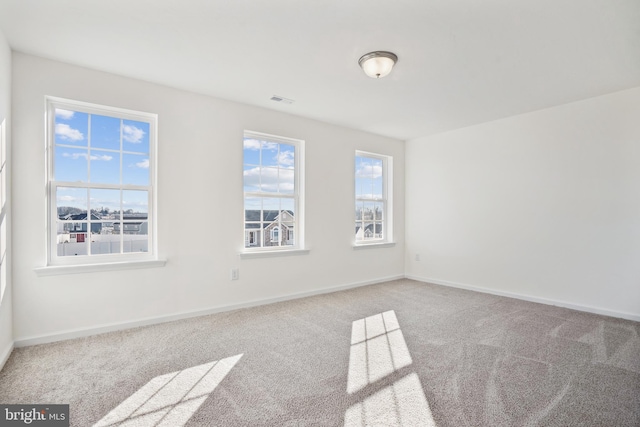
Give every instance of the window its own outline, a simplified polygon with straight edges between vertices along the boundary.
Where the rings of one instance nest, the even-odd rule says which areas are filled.
[[[271,233],[271,241],[273,242],[277,242],[279,239],[279,227],[275,226],[277,227],[272,228]]]
[[[302,210],[301,178],[303,141],[252,132],[245,132],[243,141],[244,165],[243,170],[244,192],[244,208],[245,250],[267,250],[298,249],[303,248],[302,235]],[[294,240],[294,230],[298,231]]]
[[[360,244],[390,242],[392,238],[391,203],[391,187],[390,182],[392,157],[357,151],[355,158],[355,241],[356,245]]]
[[[47,98],[48,131],[47,136],[48,169],[49,225],[48,265],[67,265],[155,259],[154,211],[155,183],[156,115],[54,98]]]
[[[7,173],[6,121],[4,118],[0,124],[0,302],[3,300],[7,284],[7,247],[9,242],[7,232],[7,186],[8,172]]]

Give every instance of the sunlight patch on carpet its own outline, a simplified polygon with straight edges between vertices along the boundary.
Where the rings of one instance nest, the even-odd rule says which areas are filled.
[[[415,426],[428,427],[436,427],[432,414],[416,373],[412,373],[366,398],[363,402],[355,404],[348,408],[345,414],[345,427],[366,426],[409,427]]]
[[[347,385],[347,393],[352,394],[371,388],[373,393],[347,409],[344,420],[345,427],[383,426],[388,427],[437,427],[418,376],[415,372],[408,374],[378,391],[376,383],[400,369],[410,366],[413,362],[396,316],[395,312],[392,310],[354,321],[352,326],[351,344]]]
[[[399,369],[410,365],[412,360],[394,311],[389,311],[362,319],[353,322],[347,387],[347,391],[352,394],[381,379]]]
[[[137,427],[158,426],[177,427],[185,425],[188,421],[241,358],[243,354],[238,355],[155,377],[94,425],[94,427],[125,426]]]

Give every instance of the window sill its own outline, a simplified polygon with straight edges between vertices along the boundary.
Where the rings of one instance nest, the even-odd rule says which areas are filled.
[[[95,264],[73,265],[65,265],[47,266],[35,268],[34,270],[38,276],[47,276],[99,272],[132,269],[152,268],[165,266],[167,260],[146,260],[142,261],[132,261],[116,262]]]
[[[246,252],[242,252],[239,254],[241,259],[267,258],[273,257],[305,255],[309,254],[310,250],[306,249],[293,249],[291,250],[280,250],[264,251]]]
[[[354,250],[367,249],[378,248],[382,248],[395,247],[396,243],[394,242],[377,242],[375,243],[368,243],[354,244],[353,247]]]

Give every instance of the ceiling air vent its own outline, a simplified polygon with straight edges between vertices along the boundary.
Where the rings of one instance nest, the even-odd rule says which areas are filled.
[[[294,103],[294,100],[290,99],[275,95],[274,95],[269,99],[275,102],[279,102],[285,104],[290,104]]]

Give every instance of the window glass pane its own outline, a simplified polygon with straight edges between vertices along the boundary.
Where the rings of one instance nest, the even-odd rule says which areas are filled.
[[[280,239],[281,245],[290,246],[295,245],[295,200],[288,198],[282,198],[280,205],[280,212],[279,219],[281,223],[281,237]]]
[[[86,219],[87,207],[87,189],[64,187],[57,187],[56,196],[56,206],[58,218],[64,220],[79,220],[80,217],[74,217],[68,215],[85,215],[82,219]]]
[[[365,221],[363,224],[364,234],[364,238],[365,240],[372,239],[373,237],[373,222],[369,222]]]
[[[280,149],[278,157],[278,163],[281,168],[294,169],[295,161],[295,146],[287,144],[280,144]]]
[[[280,209],[280,198],[276,197],[264,197],[262,200],[262,209],[266,212],[272,212],[268,215],[265,214],[264,218],[266,221],[268,217],[271,222],[277,216]]]
[[[146,155],[123,154],[123,184],[128,185],[139,185],[148,186],[150,182],[149,163],[149,157]]]
[[[372,158],[371,161],[371,178],[375,179],[380,178],[382,177],[383,171],[383,163],[381,159]]]
[[[375,222],[374,225],[374,236],[373,238],[377,239],[381,239],[383,236],[382,231],[383,229],[382,222]]]
[[[356,178],[371,178],[371,159],[364,157],[356,156]]]
[[[123,224],[123,250],[125,253],[132,252],[148,252],[148,223],[145,221],[125,221]]]
[[[281,245],[286,246],[291,246],[295,244],[295,240],[294,233],[295,226],[293,222],[281,222]]]
[[[54,166],[54,179],[58,181],[79,182],[88,182],[88,153],[87,149],[80,149],[61,147],[55,147]]]
[[[104,189],[90,189],[90,199],[91,211],[97,218],[92,218],[92,220],[107,220],[111,221],[120,219],[121,215],[120,200],[120,190]]]
[[[245,221],[261,221],[262,198],[256,197],[248,197],[244,199],[245,217]]]
[[[282,199],[276,198],[271,198],[267,197],[263,199],[263,221],[268,221],[270,222],[276,220],[279,214],[280,208],[280,200]]]
[[[261,165],[266,166],[278,166],[278,146],[279,144],[271,142],[266,141],[262,141]]]
[[[290,221],[292,220],[287,218],[292,217],[295,215],[295,203],[294,199],[290,198],[283,198],[281,199],[280,200],[280,205],[279,209],[283,211],[286,211],[287,214],[283,220],[284,221]]]
[[[271,193],[276,193],[278,190],[278,181],[279,169],[272,167],[263,167],[261,171],[261,191]]]
[[[95,183],[99,183],[120,184],[120,158],[119,153],[110,152],[98,150],[91,150],[90,159],[90,182]]]
[[[58,256],[70,256],[87,255],[88,253],[87,241],[86,222],[85,224],[84,231],[71,231],[65,234],[58,234],[58,242],[57,246],[58,250]]]
[[[279,169],[279,192],[285,194],[293,194],[295,189],[294,178],[294,170],[290,169]]]
[[[123,190],[122,202],[124,219],[147,219],[149,210],[148,208],[149,198],[148,191]]]
[[[150,128],[149,123],[129,120],[123,120],[122,128],[123,150],[126,151],[130,151],[142,153],[149,153],[149,130]]]
[[[378,200],[382,199],[383,197],[383,179],[381,175],[380,177],[376,178],[371,181],[372,183],[372,198]]]
[[[264,239],[263,246],[279,246],[279,223],[278,218],[280,210],[280,199],[276,198],[263,198],[263,209],[262,214],[264,223],[262,225]]]
[[[260,166],[246,166],[245,164],[243,173],[244,185],[244,192],[255,192],[260,191]]]
[[[90,143],[92,148],[104,148],[114,150],[120,150],[120,137],[121,119],[113,117],[99,115],[91,115],[91,138]]]
[[[384,205],[383,203],[374,203],[374,220],[381,220],[383,219]]]
[[[374,218],[374,203],[370,202],[367,202],[363,203],[363,220],[368,221],[373,220]]]
[[[112,221],[105,221],[94,225],[96,229],[99,228],[99,231],[93,232],[91,234],[91,255],[117,254],[121,253],[120,244],[121,235],[115,232],[115,223]]]
[[[243,145],[244,165],[260,165],[260,154],[261,142],[253,138],[244,138]]]
[[[57,108],[55,112],[54,138],[55,144],[60,144],[82,146],[86,147],[88,139],[88,114]]]
[[[281,225],[281,237],[280,239],[281,245],[291,246],[295,244],[295,203],[293,199],[282,198],[280,205],[280,213],[279,218]]]
[[[57,236],[56,239],[58,256],[67,256],[86,255],[88,250],[86,244],[88,230],[87,211],[87,190],[83,189],[63,187],[58,187],[56,197],[56,207],[59,221],[56,221]]]

